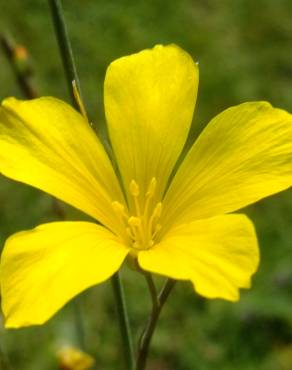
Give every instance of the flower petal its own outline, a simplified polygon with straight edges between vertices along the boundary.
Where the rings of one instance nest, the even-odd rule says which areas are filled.
[[[257,270],[259,259],[258,245],[252,222],[244,215],[236,214],[232,215],[225,215],[186,224],[170,231],[161,242],[150,249],[139,253],[138,258],[139,265],[146,270],[180,280],[191,280],[196,291],[207,298],[221,298],[233,301],[239,300],[239,288],[248,288],[250,284],[250,277]]]
[[[178,171],[169,189],[164,201],[164,222],[169,225],[189,222],[193,220],[210,217],[237,210],[261,199],[290,187],[292,183],[292,115],[282,110],[273,108],[270,104],[263,102],[246,103],[227,109],[213,119],[204,130],[189,152]]]
[[[7,240],[2,254],[0,268],[2,307],[4,314],[6,327],[20,327],[44,323],[69,300],[87,288],[102,282],[107,279],[119,269],[128,251],[117,239],[113,234],[102,227],[89,222],[56,222],[42,225],[32,230],[21,232],[14,235]]]
[[[28,101],[18,101],[13,98],[6,99],[0,109],[0,171],[6,176],[41,189],[72,205],[90,215],[109,227],[113,228],[113,218],[111,204],[112,200],[123,199],[119,184],[109,159],[102,145],[93,131],[83,117],[66,103],[54,98],[47,97]]]
[[[127,191],[130,182],[133,178],[138,184],[143,195],[146,191],[152,178],[156,177],[159,188],[158,192],[162,193],[172,170],[185,142],[190,126],[196,99],[198,84],[198,68],[189,55],[177,46],[173,45],[164,47],[159,45],[150,50],[145,50],[140,53],[121,58],[113,62],[108,68],[105,80],[105,110],[111,141],[122,176]]]

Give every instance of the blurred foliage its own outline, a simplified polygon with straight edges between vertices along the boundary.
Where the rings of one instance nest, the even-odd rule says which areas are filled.
[[[103,110],[102,85],[106,68],[113,59],[161,43],[176,43],[187,50],[200,64],[200,89],[196,114],[189,143],[213,116],[229,106],[252,100],[265,100],[292,112],[292,2],[288,0],[184,0],[176,1],[154,0],[143,1],[125,0],[63,0],[65,12],[87,107],[98,130],[103,130],[104,121]],[[149,370],[286,370],[292,369],[292,193],[288,191],[248,208],[246,212],[255,221],[261,245],[262,263],[253,281],[252,289],[242,293],[241,301],[236,304],[220,301],[207,301],[195,295],[189,283],[179,283],[165,308],[153,342]],[[33,60],[38,91],[43,95],[52,95],[68,100],[67,90],[46,1],[30,0],[2,0],[0,18],[1,30],[12,34],[20,44],[25,45]],[[69,304],[44,326],[11,331],[0,329],[0,343],[2,350],[8,354],[14,370],[57,369],[56,353],[64,345],[77,345],[73,304]],[[123,368],[114,303],[110,284],[106,283],[86,291],[76,299],[80,304],[85,327],[86,350],[96,358],[96,369],[118,370]],[[43,222],[57,219],[50,197],[23,185],[0,178],[0,241],[2,246],[6,236],[16,231],[29,228]],[[135,333],[140,330],[149,310],[149,298],[145,283],[141,277],[125,268],[123,274],[130,309],[131,323]],[[21,95],[7,60],[0,53],[0,97]],[[70,219],[85,217],[65,206]]]

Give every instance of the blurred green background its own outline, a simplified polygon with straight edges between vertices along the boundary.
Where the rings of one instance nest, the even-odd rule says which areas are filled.
[[[292,112],[292,2],[288,0],[184,0],[176,1],[154,0],[143,1],[125,0],[63,0],[64,7],[86,104],[93,120],[98,126],[104,121],[103,110],[102,84],[107,65],[114,59],[160,43],[176,43],[187,50],[200,64],[200,90],[191,141],[213,116],[229,106],[252,100],[267,100],[275,105]],[[165,308],[153,341],[148,370],[292,370],[292,198],[290,190],[247,208],[246,212],[255,222],[260,242],[262,259],[260,268],[253,281],[252,290],[242,292],[241,301],[236,304],[220,301],[207,301],[195,295],[189,283],[179,283]],[[34,0],[0,0],[1,7],[0,20],[1,30],[10,32],[17,42],[26,46],[31,56],[38,90],[41,95],[51,95],[69,100],[63,72],[46,1]],[[8,331],[0,327],[0,343],[3,351],[8,354],[13,368],[17,370],[57,369],[56,352],[63,344],[78,344],[74,322],[74,304],[71,302],[44,326]],[[117,320],[110,281],[85,292],[76,299],[80,306],[85,328],[86,350],[96,358],[95,369],[110,370],[123,369]],[[40,223],[57,219],[49,196],[26,186],[12,182],[2,177],[0,181],[0,241],[2,246],[6,237],[16,231],[33,227]],[[133,331],[139,333],[150,309],[148,292],[142,277],[124,268],[123,275]],[[21,95],[10,66],[4,55],[0,51],[0,97]],[[66,211],[71,219],[83,217],[66,206]]]

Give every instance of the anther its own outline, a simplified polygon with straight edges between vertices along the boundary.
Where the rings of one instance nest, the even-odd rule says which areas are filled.
[[[131,216],[128,220],[128,222],[129,226],[134,227],[140,227],[141,225],[141,219],[137,217],[133,216]]]
[[[150,183],[147,191],[146,196],[150,198],[153,197],[154,194],[156,189],[157,183],[157,181],[155,177],[153,177]]]
[[[117,201],[115,201],[111,203],[112,206],[117,215],[123,218],[127,218],[126,212],[125,211],[125,207],[120,203]]]
[[[112,202],[112,206],[116,214],[120,217],[125,229],[124,230],[125,241],[134,249],[147,249],[151,247],[155,244],[157,235],[161,229],[161,225],[158,223],[162,212],[162,202],[154,204],[154,196],[157,189],[157,181],[155,177],[153,177],[148,186],[146,193],[140,194],[140,189],[138,184],[133,178],[129,184],[129,195],[133,196],[130,202],[130,213],[127,207],[117,201]]]
[[[138,185],[135,180],[131,180],[129,187],[131,193],[134,197],[138,197],[140,193],[140,190]]]
[[[162,208],[162,203],[161,202],[157,203],[157,204],[154,210],[151,218],[159,218],[161,216]]]

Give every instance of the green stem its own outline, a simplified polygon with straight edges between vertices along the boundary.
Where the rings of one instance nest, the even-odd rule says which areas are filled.
[[[154,308],[158,308],[159,304],[159,299],[157,294],[157,290],[151,274],[151,273],[144,271],[141,272],[144,274],[144,275],[149,289],[152,300],[152,303]]]
[[[124,354],[127,367],[128,370],[134,370],[135,368],[134,353],[133,346],[130,329],[129,321],[126,306],[123,288],[121,280],[118,272],[111,278],[115,298],[117,307],[117,311],[119,319],[121,335],[122,340],[124,349]]]
[[[152,311],[148,320],[148,322],[144,330],[140,341],[137,359],[136,370],[144,370],[146,366],[146,363],[149,351],[150,344],[162,309],[173,288],[175,284],[175,281],[171,279],[168,279],[161,291],[158,297],[158,305],[153,305]]]
[[[63,64],[64,69],[67,81],[67,83],[72,102],[76,109],[79,110],[79,107],[74,96],[72,85],[72,82],[75,80],[80,96],[81,94],[80,85],[72,50],[70,39],[69,39],[63,11],[62,5],[60,0],[48,0],[51,8],[51,12],[55,31]]]

